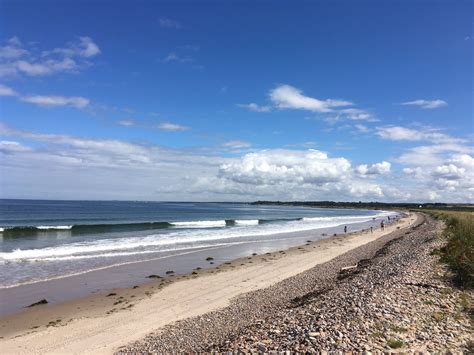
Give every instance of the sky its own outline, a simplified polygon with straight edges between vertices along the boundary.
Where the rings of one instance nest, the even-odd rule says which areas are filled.
[[[474,203],[473,54],[473,10],[471,1],[352,1],[133,1],[1,0],[0,7],[0,198],[184,201],[325,200],[348,201],[447,202]]]

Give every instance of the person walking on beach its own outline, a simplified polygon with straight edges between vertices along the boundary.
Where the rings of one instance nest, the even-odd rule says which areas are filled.
[[[372,235],[373,233],[373,227],[371,225],[370,229]]]
[[[344,233],[347,233],[347,226],[344,226]]]
[[[380,225],[382,230],[384,230],[384,223],[382,220]]]

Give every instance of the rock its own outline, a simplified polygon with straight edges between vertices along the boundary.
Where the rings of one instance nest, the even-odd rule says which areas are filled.
[[[41,299],[41,300],[32,304],[31,304],[25,308],[27,308],[41,305],[48,304],[48,301],[45,299]]]
[[[147,276],[147,278],[161,278],[161,276],[154,274]]]

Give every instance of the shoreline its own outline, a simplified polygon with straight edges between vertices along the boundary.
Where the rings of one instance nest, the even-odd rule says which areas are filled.
[[[235,297],[244,293],[270,286],[286,278],[293,276],[341,255],[350,250],[373,241],[398,229],[409,227],[415,222],[414,214],[409,215],[386,227],[384,233],[377,228],[372,235],[366,231],[317,240],[283,251],[237,259],[214,268],[196,270],[191,273],[158,280],[136,287],[123,288],[110,290],[109,294],[102,293],[89,296],[55,305],[33,307],[16,314],[1,319],[2,348],[15,353],[48,352],[90,352],[111,353],[119,347],[140,339],[149,333],[167,324],[224,307]],[[193,296],[189,290],[195,291]],[[155,317],[151,313],[160,315]]]
[[[82,271],[67,275],[53,276],[44,280],[34,280],[15,285],[8,285],[0,288],[0,298],[12,300],[9,302],[0,304],[0,317],[20,312],[26,307],[41,300],[46,299],[49,305],[61,303],[114,289],[131,287],[146,284],[150,275],[154,275],[168,279],[173,276],[190,274],[197,269],[213,269],[220,264],[258,254],[263,254],[288,249],[305,244],[309,238],[313,241],[331,238],[335,234],[341,236],[349,236],[351,232],[345,234],[343,229],[344,225],[334,226],[290,232],[282,232],[269,235],[264,235],[254,240],[245,240],[179,250],[143,260],[135,260]],[[349,231],[358,232],[368,229],[372,226],[377,230],[381,219],[386,217],[379,217],[373,220],[348,224]]]

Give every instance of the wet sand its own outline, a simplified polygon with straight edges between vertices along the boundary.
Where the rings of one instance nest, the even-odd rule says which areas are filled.
[[[164,277],[160,279],[144,279],[152,282],[132,287],[115,289],[95,294],[54,305],[42,305],[26,309],[19,313],[1,318],[0,326],[1,346],[3,353],[111,353],[120,347],[145,336],[149,333],[167,324],[224,307],[237,295],[272,285],[284,279],[302,272],[342,254],[352,249],[370,242],[398,228],[405,228],[414,222],[415,217],[411,215],[385,228],[384,232],[378,229],[372,234],[368,231],[308,242],[301,246],[278,252],[251,255],[213,267],[210,260],[204,260],[208,268],[196,270],[189,274]],[[78,287],[71,284],[71,288]]]

